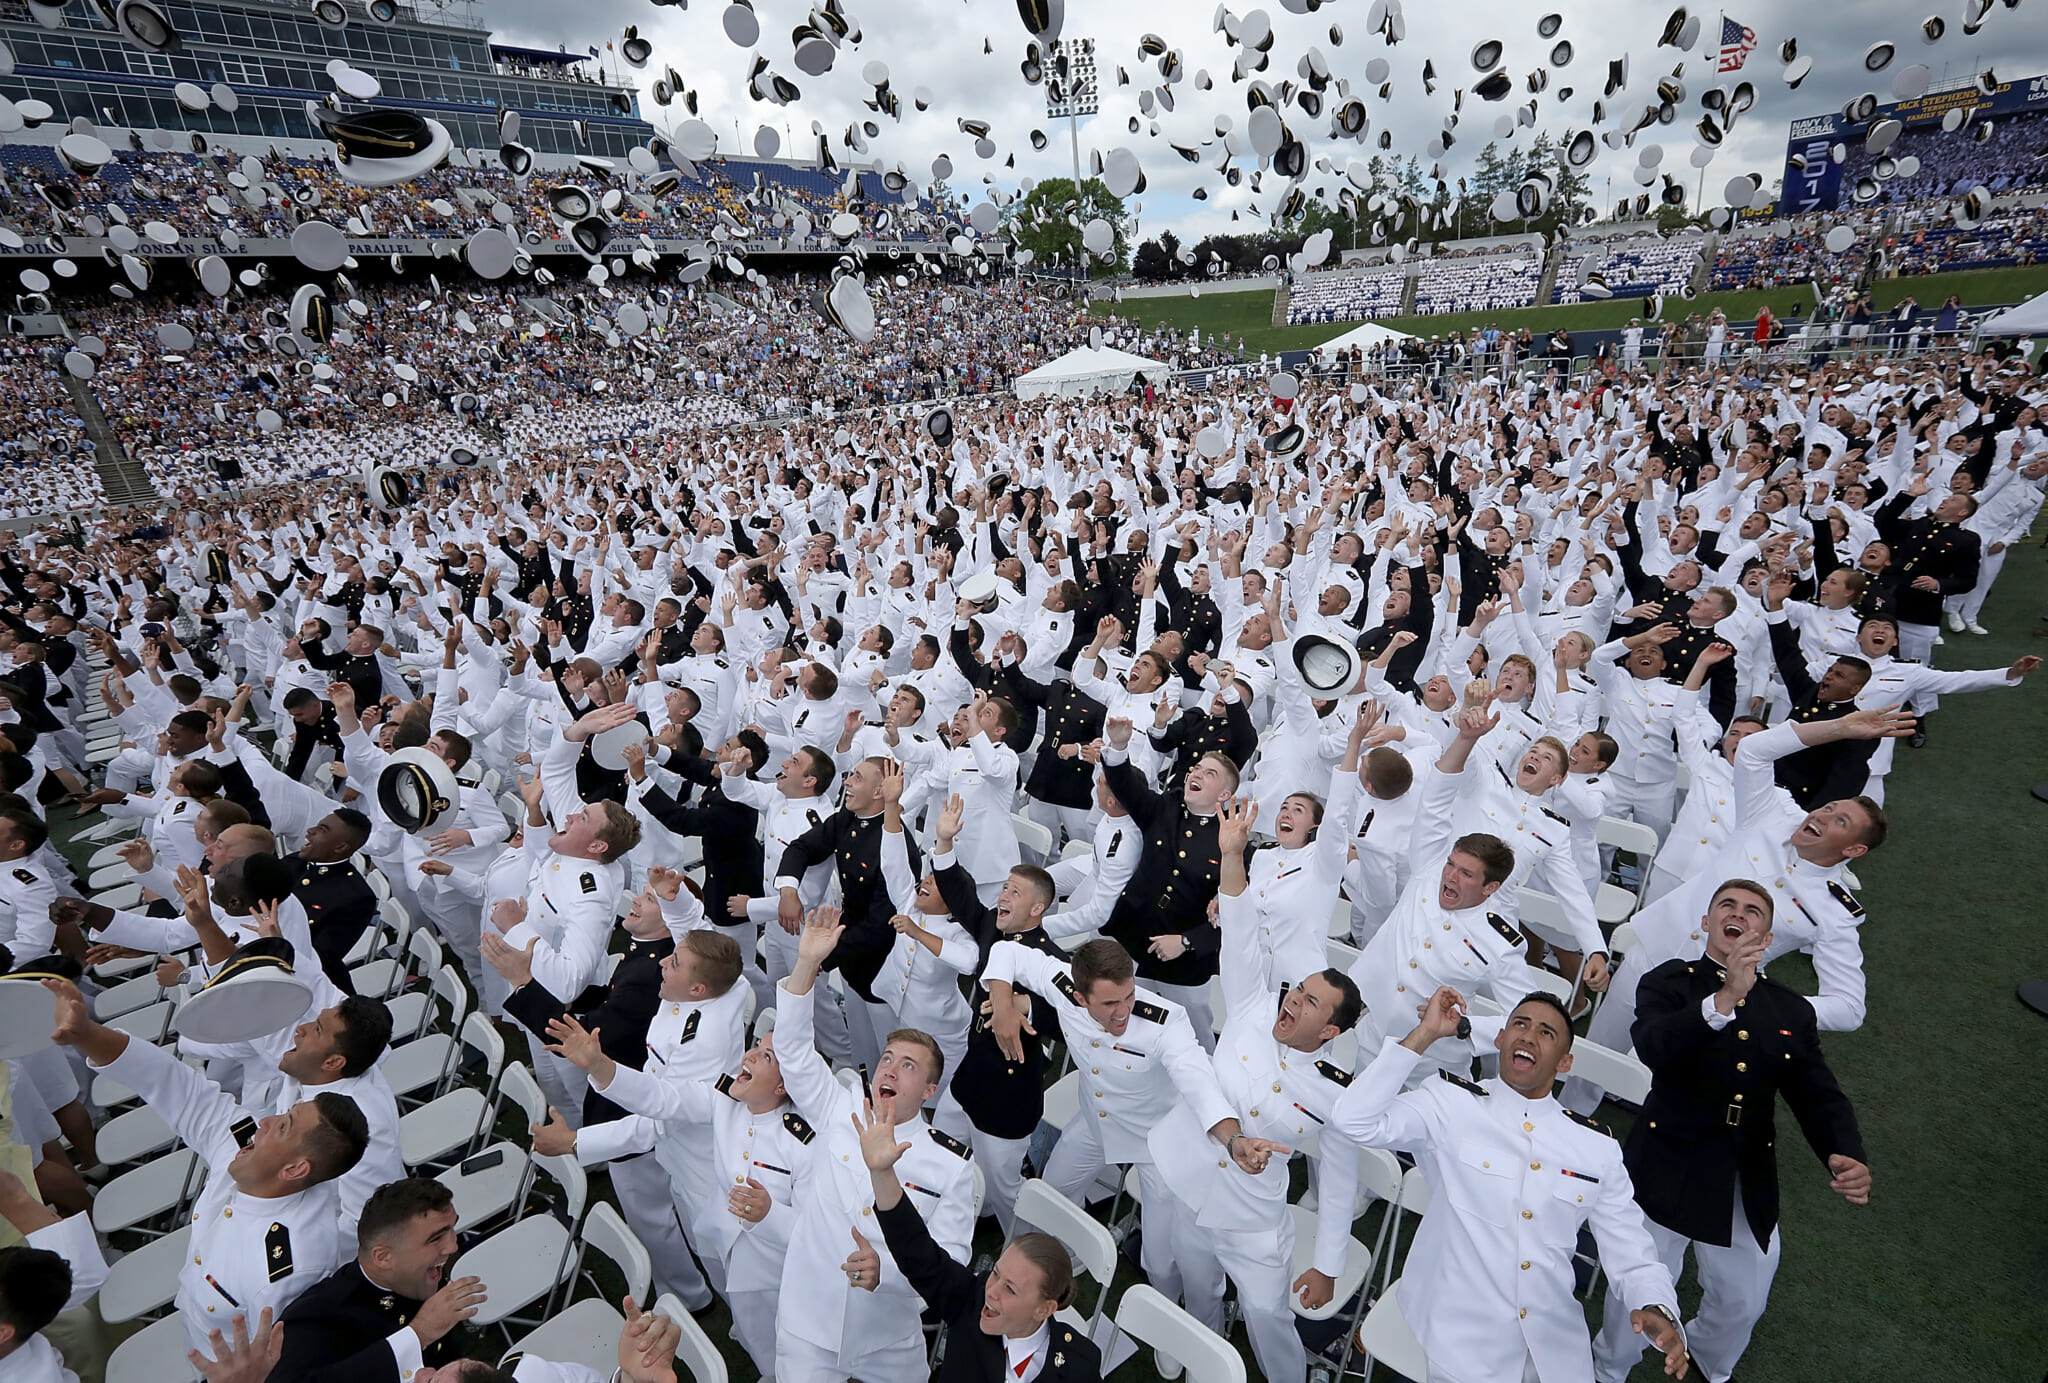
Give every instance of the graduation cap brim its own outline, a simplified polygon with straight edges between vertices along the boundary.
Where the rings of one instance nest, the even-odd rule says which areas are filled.
[[[358,186],[385,187],[398,185],[431,171],[447,158],[452,148],[452,137],[441,123],[391,106],[322,120],[323,133],[336,144],[336,171],[342,179]]]
[[[217,1044],[245,1042],[273,1035],[301,1021],[314,998],[310,983],[296,975],[289,960],[261,947],[260,941],[238,951],[199,992],[190,996],[178,1009],[171,1026],[181,1038],[196,1042]]]
[[[77,975],[57,966],[55,957],[32,962],[20,969],[0,976],[0,1059],[12,1060],[32,1054],[52,1045],[51,1036],[56,1027],[54,998],[40,986],[44,978],[76,981]]]
[[[1362,667],[1359,651],[1350,643],[1311,634],[1296,638],[1292,652],[1292,660],[1298,676],[1311,695],[1327,698],[1347,693],[1356,683]]]

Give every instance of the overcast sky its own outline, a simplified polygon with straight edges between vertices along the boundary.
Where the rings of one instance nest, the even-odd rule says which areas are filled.
[[[1751,79],[1758,97],[1705,170],[1706,205],[1720,205],[1727,180],[1746,171],[1778,179],[1790,120],[1831,111],[1866,90],[1890,102],[1894,78],[1910,64],[1927,64],[1935,81],[1994,68],[2001,80],[2048,72],[2048,0],[1994,6],[1977,36],[1963,34],[1964,0],[1860,0],[1845,4],[1740,1],[1727,15],[1754,30],[1758,44],[1739,73],[1717,73],[1721,11],[1698,11],[1701,33],[1690,54],[1656,45],[1669,9],[1617,0],[1408,4],[1406,40],[1393,46],[1367,31],[1369,0],[1329,0],[1307,15],[1273,1],[1229,6],[1242,21],[1263,11],[1276,35],[1262,79],[1278,85],[1314,47],[1366,103],[1372,126],[1367,144],[1330,138],[1328,121],[1286,109],[1287,124],[1334,173],[1311,168],[1304,186],[1336,193],[1345,165],[1376,153],[1379,130],[1393,131],[1393,154],[1423,158],[1451,110],[1454,90],[1475,83],[1474,44],[1500,39],[1516,92],[1497,104],[1466,95],[1456,142],[1441,164],[1450,179],[1465,173],[1501,117],[1530,99],[1523,78],[1545,63],[1557,39],[1570,40],[1576,52],[1537,99],[1537,125],[1558,137],[1589,125],[1612,58],[1629,57],[1628,87],[1609,101],[1604,132],[1654,99],[1657,80],[1683,62],[1687,96],[1675,125],[1642,131],[1633,147],[1605,148],[1588,173],[1602,203],[1642,190],[1631,178],[1646,143],[1663,145],[1663,166],[1697,189],[1701,174],[1689,164],[1702,91]],[[721,24],[728,0],[695,0],[687,10],[632,0],[481,0],[476,12],[501,41],[574,51],[615,42],[630,23],[655,42],[653,63],[630,77],[655,125],[686,117],[679,102],[664,112],[650,98],[654,77],[672,64],[693,88],[723,151],[747,155],[764,123],[810,147],[813,121],[829,132],[842,167],[860,159],[839,142],[849,122],[874,118],[882,128],[869,153],[925,181],[938,154],[952,159],[954,189],[979,193],[984,175],[1013,190],[1021,179],[1070,175],[1066,122],[1045,119],[1043,88],[1027,85],[1019,69],[1029,39],[1013,0],[842,0],[863,41],[841,48],[833,71],[813,79],[795,68],[790,33],[809,13],[808,0],[753,0],[762,33],[752,52],[733,45]],[[1261,193],[1225,186],[1210,147],[1201,166],[1187,164],[1167,146],[1213,144],[1219,116],[1244,127],[1248,81],[1231,80],[1239,48],[1213,29],[1213,0],[1068,0],[1064,34],[1096,39],[1103,111],[1079,125],[1084,175],[1090,151],[1127,147],[1140,159],[1150,186],[1138,202],[1141,239],[1169,226],[1190,239],[1210,231],[1255,229],[1277,206],[1285,185],[1269,171]],[[1129,132],[1142,92],[1162,85],[1157,60],[1140,61],[1137,45],[1150,32],[1180,52],[1186,71],[1172,92],[1176,108]],[[803,90],[787,108],[748,99],[745,85],[756,53]],[[881,61],[904,105],[901,123],[865,111],[864,65]],[[1815,64],[1798,91],[1785,85],[1777,51],[1791,37]],[[981,161],[957,120],[988,121],[997,153]],[[1372,58],[1388,60],[1393,92],[1382,101],[1364,73]],[[1863,54],[1881,40],[1898,45],[1889,69],[1866,72]],[[1538,37],[1537,20],[1553,6],[1564,18],[1556,40]],[[1920,25],[1932,13],[1947,19],[1947,35],[1930,46]],[[1433,97],[1423,93],[1423,62],[1433,61],[1439,80]],[[915,112],[910,95],[922,85],[934,96],[929,111]],[[1051,136],[1043,153],[1030,147],[1033,128]]]

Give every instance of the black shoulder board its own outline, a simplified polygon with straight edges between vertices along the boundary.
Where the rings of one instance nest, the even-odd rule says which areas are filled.
[[[942,1148],[963,1159],[971,1159],[972,1153],[970,1146],[936,1127],[929,1129],[931,1140]]]
[[[1353,1073],[1331,1063],[1319,1060],[1316,1064],[1317,1071],[1326,1078],[1340,1085],[1348,1087],[1354,1077]]]
[[[1069,974],[1063,971],[1054,976],[1053,985],[1066,1000],[1077,1005],[1081,1004],[1076,988]]]
[[[580,886],[583,894],[595,894],[597,890],[597,882],[593,873],[586,871],[580,875]]]
[[[230,1131],[239,1147],[247,1148],[257,1132],[257,1123],[253,1117],[245,1117],[234,1122],[230,1127]]]
[[[728,668],[728,663],[722,658],[714,658],[713,660],[716,666],[723,670]]]
[[[721,1093],[731,1097],[732,1087],[735,1081],[735,1076],[731,1074],[721,1074],[714,1083],[715,1088]]]
[[[782,1121],[786,1130],[802,1144],[807,1144],[815,1139],[815,1132],[801,1116],[792,1110],[784,1113]]]
[[[808,821],[813,828],[823,823],[822,819],[815,809],[806,809],[805,814]]]
[[[1442,1079],[1475,1095],[1486,1097],[1490,1097],[1490,1092],[1480,1085],[1465,1077],[1448,1070],[1440,1070],[1439,1074]]]
[[[274,1283],[292,1275],[293,1263],[289,1229],[281,1222],[273,1222],[266,1235],[265,1242],[269,1281]]]
[[[1105,852],[1105,859],[1114,858],[1123,837],[1123,831],[1119,829],[1114,831]]]
[[[1132,1011],[1134,1016],[1158,1024],[1165,1024],[1169,1018],[1168,1011],[1155,1004],[1142,1000],[1135,1003]]]
[[[1487,916],[1489,921],[1504,939],[1511,945],[1521,945],[1524,941],[1523,935],[1511,924],[1498,914],[1490,912]]]
[[[701,1010],[694,1010],[686,1020],[679,1042],[684,1043],[694,1040],[698,1032],[701,1018]]]
[[[1543,814],[1568,827],[1572,825],[1571,819],[1562,815],[1546,806],[1538,804],[1538,808]]]
[[[1852,917],[1860,917],[1864,915],[1864,910],[1853,894],[1839,882],[1831,882],[1828,887],[1831,894]]]
[[[1566,1108],[1563,1112],[1574,1122],[1610,1138],[1613,1136],[1611,1131],[1588,1115]]]
[[[12,871],[15,878],[20,882],[26,884],[34,884],[41,881],[34,872],[26,868],[17,868]]]

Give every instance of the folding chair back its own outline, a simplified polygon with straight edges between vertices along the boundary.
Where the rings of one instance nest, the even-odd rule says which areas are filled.
[[[1014,1221],[1053,1235],[1078,1259],[1084,1272],[1098,1287],[1094,1314],[1085,1321],[1085,1332],[1093,1337],[1095,1327],[1107,1313],[1110,1284],[1113,1280],[1117,1261],[1116,1243],[1109,1230],[1042,1179],[1035,1178],[1022,1182],[1014,1210]]]
[[[1246,1383],[1246,1369],[1242,1358],[1229,1343],[1149,1285],[1140,1282],[1129,1287],[1122,1296],[1115,1314],[1116,1328],[1185,1366],[1189,1383]]]
[[[672,1294],[663,1294],[653,1308],[678,1324],[682,1333],[675,1352],[693,1383],[728,1383],[728,1371],[723,1357],[708,1335],[677,1297]]]

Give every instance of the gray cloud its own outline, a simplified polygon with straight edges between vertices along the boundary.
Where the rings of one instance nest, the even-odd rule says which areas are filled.
[[[1044,117],[1043,91],[1026,85],[1018,69],[1028,39],[1011,0],[845,0],[864,41],[842,50],[833,73],[808,79],[793,67],[789,34],[810,9],[799,0],[755,0],[763,34],[756,50],[804,92],[787,108],[748,100],[744,87],[753,55],[728,41],[720,24],[725,0],[698,0],[688,11],[625,0],[489,0],[479,11],[503,41],[576,51],[615,40],[629,22],[655,42],[654,63],[633,76],[650,119],[681,118],[681,105],[660,111],[646,93],[659,69],[673,64],[699,93],[702,116],[719,134],[722,149],[750,154],[758,125],[789,130],[798,151],[813,149],[812,122],[828,132],[842,166],[859,159],[839,141],[848,124],[871,118],[883,127],[869,154],[927,180],[935,155],[951,157],[955,190],[978,191],[984,175],[1013,190],[1020,179],[1069,175],[1066,125]],[[1729,177],[1752,171],[1776,181],[1791,119],[1831,111],[1868,89],[1887,102],[1894,71],[1924,61],[1938,80],[1995,67],[2002,79],[2048,71],[2048,32],[2031,6],[1994,8],[1980,34],[1966,38],[1957,0],[1862,0],[1852,5],[1741,3],[1730,15],[1757,31],[1759,45],[1739,74],[1715,73],[1719,11],[1700,12],[1702,34],[1691,55],[1655,46],[1668,10],[1619,0],[1552,0],[1577,54],[1539,99],[1538,125],[1557,137],[1588,124],[1612,57],[1629,55],[1630,85],[1610,105],[1608,129],[1631,101],[1653,101],[1655,81],[1683,61],[1688,98],[1677,125],[1642,132],[1635,147],[1603,151],[1590,171],[1596,196],[1640,191],[1629,176],[1644,142],[1662,143],[1666,166],[1696,189],[1702,179],[1689,165],[1698,94],[1710,86],[1752,80],[1759,96],[1705,171],[1707,205],[1715,205]],[[1209,150],[1201,167],[1185,164],[1167,145],[1212,141],[1218,115],[1243,126],[1246,84],[1230,81],[1236,49],[1211,29],[1212,8],[1198,0],[1069,0],[1066,33],[1096,39],[1104,110],[1081,124],[1082,152],[1128,146],[1142,159],[1150,188],[1140,200],[1140,235],[1171,227],[1186,237],[1252,224],[1280,201],[1280,180],[1267,175],[1262,195],[1225,187]],[[1500,115],[1526,99],[1519,79],[1543,61],[1552,43],[1537,36],[1536,20],[1548,5],[1408,3],[1406,41],[1391,48],[1365,32],[1364,0],[1343,0],[1303,16],[1266,3],[1276,36],[1264,80],[1297,79],[1297,61],[1314,46],[1366,101],[1374,130],[1394,131],[1394,154],[1421,156],[1451,110],[1453,91],[1476,80],[1469,54],[1482,38],[1502,39],[1517,95],[1494,106],[1467,94],[1456,143],[1441,164],[1451,179],[1467,172]],[[1160,83],[1156,62],[1139,62],[1137,42],[1150,31],[1181,52],[1187,76],[1173,89],[1177,109],[1130,133],[1141,90]],[[905,107],[901,124],[867,112],[861,70],[871,60],[884,62]],[[1289,111],[1289,126],[1338,168],[1377,150],[1327,138],[1326,124]],[[1780,42],[1795,35],[1815,68],[1797,92],[1786,88],[1776,54]],[[990,121],[998,154],[982,161],[954,122],[963,117]],[[1867,46],[1882,39],[1899,45],[1892,71],[1870,75],[1860,61]],[[1386,102],[1365,85],[1364,68],[1376,56],[1391,63],[1394,92]],[[1936,46],[1921,43],[1919,23],[1934,11],[1948,19],[1948,35]],[[933,90],[932,109],[917,114],[908,99],[918,85]],[[1435,96],[1425,96],[1419,74],[1427,58],[1440,78]],[[1028,133],[1042,127],[1052,139],[1043,153],[1031,150]],[[1311,169],[1306,186],[1336,188],[1336,179]],[[1328,40],[1332,23],[1346,29],[1341,47]],[[1197,91],[1196,72],[1207,71],[1214,89]],[[1191,200],[1197,185],[1209,189],[1208,202]],[[1132,85],[1117,86],[1118,67],[1128,70]]]

